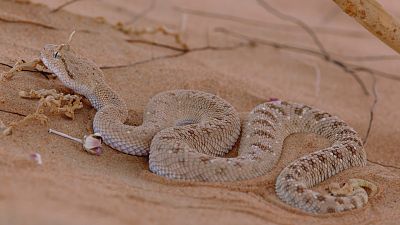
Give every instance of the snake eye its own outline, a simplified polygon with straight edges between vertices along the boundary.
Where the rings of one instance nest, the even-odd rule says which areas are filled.
[[[54,58],[60,58],[60,56],[59,51],[56,51],[53,55]]]

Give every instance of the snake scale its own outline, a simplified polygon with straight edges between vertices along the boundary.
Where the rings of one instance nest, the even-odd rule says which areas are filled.
[[[281,200],[293,206],[312,213],[323,213],[338,212],[362,207],[369,200],[365,188],[355,187],[350,195],[323,194],[311,189],[314,185],[348,168],[366,165],[366,155],[362,143],[355,130],[339,118],[328,113],[306,105],[281,101],[271,101],[256,106],[249,114],[244,123],[241,136],[241,124],[238,114],[231,104],[215,95],[199,91],[187,90],[176,90],[163,92],[153,97],[146,107],[142,125],[137,126],[124,125],[128,115],[127,105],[105,82],[102,71],[94,62],[75,53],[68,44],[57,45],[47,44],[41,52],[40,57],[41,62],[58,77],[65,86],[86,97],[97,111],[93,123],[94,131],[100,133],[105,143],[115,149],[128,154],[140,156],[149,155],[149,169],[156,174],[173,179],[216,182],[244,180],[264,175],[276,164],[280,156],[285,138],[294,133],[306,132],[315,133],[328,139],[332,145],[297,159],[284,168],[276,180],[276,193]],[[240,143],[237,158],[222,158],[233,146],[240,136]]]

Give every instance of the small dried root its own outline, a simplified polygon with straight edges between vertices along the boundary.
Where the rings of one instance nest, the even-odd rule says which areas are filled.
[[[40,90],[31,90],[30,92],[22,91],[19,92],[20,97],[24,98],[35,99],[40,99],[39,104],[37,108],[36,113],[43,114],[43,113],[47,107],[51,113],[59,113],[63,114],[69,118],[74,120],[75,110],[83,108],[82,97],[75,95],[59,93],[54,89],[47,90],[45,89]]]
[[[2,73],[0,77],[1,77],[2,80],[6,79],[7,80],[11,79],[15,74],[15,73],[19,72],[23,70],[32,70],[43,71],[47,72],[47,69],[39,59],[36,59],[30,62],[26,62],[23,60],[18,60],[15,64],[9,71]]]
[[[46,124],[48,121],[48,117],[44,113],[47,108],[51,113],[65,114],[64,115],[71,119],[74,119],[75,110],[83,108],[82,98],[81,96],[68,94],[60,93],[53,89],[50,90],[42,89],[40,90],[32,90],[28,92],[24,91],[19,92],[20,97],[24,98],[35,99],[40,99],[38,106],[33,114],[30,114],[19,121],[10,123],[11,124],[3,129],[0,129],[4,135],[11,135],[14,128],[30,120],[37,120],[41,122],[41,124]]]
[[[136,28],[134,29],[130,27],[126,27],[123,23],[119,22],[113,26],[118,30],[126,34],[140,35],[149,34],[153,34],[160,33],[167,36],[172,36],[175,40],[176,43],[186,50],[188,49],[188,45],[182,40],[182,37],[180,33],[172,30],[164,26],[149,27],[143,28]]]

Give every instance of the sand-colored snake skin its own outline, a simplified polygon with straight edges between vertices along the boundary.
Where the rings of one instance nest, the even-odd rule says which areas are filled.
[[[305,105],[280,101],[272,101],[258,105],[249,114],[243,125],[238,156],[234,158],[225,158],[221,157],[231,149],[240,135],[241,126],[238,114],[230,104],[217,96],[200,91],[184,90],[166,91],[153,97],[145,110],[143,124],[139,126],[124,125],[128,115],[125,103],[104,81],[103,73],[95,63],[74,53],[68,45],[48,45],[42,50],[40,58],[44,65],[56,75],[65,86],[86,97],[97,110],[93,124],[94,131],[101,134],[105,143],[115,149],[128,154],[142,156],[149,155],[150,170],[159,175],[174,179],[218,182],[219,181],[236,181],[265,175],[276,163],[280,156],[285,138],[294,133],[305,132],[315,133],[329,139],[331,146],[300,158],[289,164],[279,175],[276,182],[276,192],[280,199],[293,206],[312,213],[321,213],[338,212],[362,207],[368,200],[367,192],[362,188],[355,188],[352,194],[345,196],[324,194],[311,190],[313,186],[345,169],[366,164],[366,155],[361,141],[354,129],[338,118],[320,110]]]

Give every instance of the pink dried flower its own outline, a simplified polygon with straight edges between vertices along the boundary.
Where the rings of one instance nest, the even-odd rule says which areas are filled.
[[[42,159],[40,154],[38,153],[32,153],[31,155],[30,153],[30,158],[34,161],[39,165],[42,165]]]
[[[271,98],[270,98],[268,102],[270,102],[275,105],[280,105],[281,103],[281,101],[277,98],[273,97]]]
[[[49,129],[49,133],[57,134],[58,135],[80,143],[83,144],[83,147],[86,152],[96,155],[101,155],[102,153],[102,147],[101,149],[102,143],[102,138],[100,133],[96,133],[84,136],[83,140],[78,138],[73,137],[71,136],[52,129]]]
[[[83,144],[84,150],[92,154],[99,155],[103,154],[102,153],[102,147],[101,149],[102,143],[102,138],[100,134],[98,133],[93,133],[95,134],[85,135],[84,137]]]
[[[275,97],[271,97],[268,101],[269,102],[281,101],[279,99]]]

